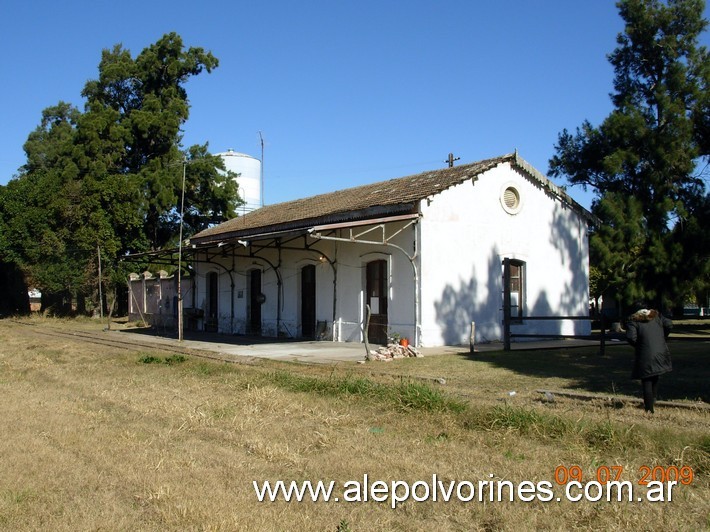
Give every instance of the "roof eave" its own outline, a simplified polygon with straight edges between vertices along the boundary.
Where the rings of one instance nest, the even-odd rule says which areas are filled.
[[[569,196],[565,190],[555,184],[524,159],[518,155],[517,151],[513,155],[512,163],[519,168],[524,171],[533,178],[549,193],[557,198],[562,202],[568,205],[579,214],[586,219],[589,224],[596,226],[601,225],[601,220]]]
[[[200,246],[233,240],[255,240],[300,233],[306,233],[315,226],[361,220],[397,214],[409,214],[418,208],[418,202],[411,203],[376,206],[365,209],[335,213],[317,217],[285,223],[245,229],[206,235],[202,237],[194,237],[189,240],[189,244]]]

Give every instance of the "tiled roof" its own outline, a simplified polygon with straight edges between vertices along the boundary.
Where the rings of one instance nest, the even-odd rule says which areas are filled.
[[[556,187],[521,159],[515,153],[471,163],[375,183],[263,207],[205,230],[193,236],[189,241],[194,244],[204,244],[230,238],[243,238],[277,232],[303,230],[319,224],[352,221],[387,215],[413,212],[417,202],[470,179],[475,179],[481,174],[504,162],[520,165],[521,160],[528,174],[533,171],[533,177],[547,187]]]

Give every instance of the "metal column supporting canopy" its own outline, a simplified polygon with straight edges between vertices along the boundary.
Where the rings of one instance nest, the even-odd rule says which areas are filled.
[[[315,226],[309,230],[309,235],[315,239],[354,243],[359,244],[380,245],[394,248],[402,252],[412,265],[415,290],[414,314],[415,332],[414,345],[419,346],[421,325],[419,316],[420,296],[419,278],[416,263],[419,248],[415,230],[415,251],[411,255],[401,247],[390,242],[407,228],[418,223],[421,214],[408,214],[396,216],[374,219]],[[349,230],[349,237],[339,237],[322,234],[322,231],[336,230],[337,229]],[[410,222],[388,235],[388,223],[408,220]],[[355,232],[359,228],[363,228],[359,232]]]

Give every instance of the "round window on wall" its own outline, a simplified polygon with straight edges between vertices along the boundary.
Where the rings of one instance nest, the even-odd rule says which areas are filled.
[[[507,184],[502,187],[500,200],[504,210],[510,214],[516,214],[520,211],[522,204],[520,193],[516,186],[512,184]]]

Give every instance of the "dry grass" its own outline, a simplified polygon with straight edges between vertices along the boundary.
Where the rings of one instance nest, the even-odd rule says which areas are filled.
[[[456,355],[350,368],[311,367],[265,362],[254,366],[232,365],[190,358],[183,362],[159,352],[129,352],[62,339],[48,339],[6,320],[0,320],[0,415],[4,428],[0,444],[0,528],[11,530],[369,530],[658,529],[697,530],[709,527],[710,417],[707,412],[663,409],[650,419],[634,408],[613,409],[603,404],[558,399],[555,403],[541,403],[537,387],[595,388],[587,374],[600,363],[579,364],[569,375],[544,375],[489,355],[475,362]],[[516,482],[550,480],[559,464],[579,464],[589,479],[600,464],[625,466],[624,480],[637,481],[641,465],[691,465],[697,473],[693,484],[676,489],[672,503],[576,503],[562,502],[503,503],[407,502],[393,510],[385,503],[257,502],[252,480],[358,480],[366,473],[372,480],[429,480],[434,473],[443,480],[488,480],[490,475]],[[425,382],[438,376],[448,379],[444,387]]]

